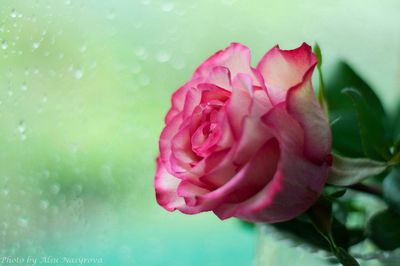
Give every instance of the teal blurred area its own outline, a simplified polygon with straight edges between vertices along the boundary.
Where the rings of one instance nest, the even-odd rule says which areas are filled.
[[[388,111],[394,110],[400,99],[400,2],[396,0],[378,1],[270,1],[207,0],[201,1],[159,1],[149,0],[127,1],[11,1],[3,0],[0,5],[0,209],[0,256],[23,257],[101,257],[107,265],[253,265],[256,242],[255,232],[234,220],[220,221],[210,213],[192,216],[166,212],[156,204],[153,188],[153,179],[159,134],[163,126],[163,117],[169,107],[171,93],[188,79],[197,65],[209,55],[235,41],[248,45],[253,51],[253,65],[275,43],[287,49],[299,46],[302,42],[319,43],[323,50],[325,71],[338,58],[344,58],[365,77],[385,103]]]

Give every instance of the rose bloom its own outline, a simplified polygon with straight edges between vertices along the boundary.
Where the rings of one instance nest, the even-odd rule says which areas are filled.
[[[235,217],[248,221],[273,223],[292,219],[307,210],[318,198],[326,181],[331,163],[331,133],[327,119],[315,97],[311,82],[311,76],[318,60],[307,43],[294,50],[281,50],[277,45],[268,51],[255,68],[251,67],[251,59],[250,50],[242,44],[232,43],[229,47],[214,54],[199,66],[190,80],[172,94],[172,106],[165,118],[165,127],[161,134],[159,142],[160,153],[157,162],[155,181],[156,196],[158,203],[168,211],[178,210],[188,215],[212,210],[220,219]]]

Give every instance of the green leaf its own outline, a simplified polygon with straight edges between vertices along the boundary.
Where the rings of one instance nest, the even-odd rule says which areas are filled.
[[[400,104],[399,104],[394,118],[392,122],[392,124],[394,131],[394,140],[395,144],[394,145],[395,153],[397,153],[397,157],[399,160],[400,163]]]
[[[360,134],[361,142],[364,152],[366,156],[373,159],[382,160],[386,160],[390,159],[389,145],[385,139],[385,128],[382,119],[376,114],[375,110],[371,108],[372,106],[367,102],[366,98],[358,89],[352,88],[345,88],[342,92],[350,97],[352,101],[355,111],[357,115],[358,125],[358,129]]]
[[[394,165],[396,164],[400,164],[400,150],[398,149],[396,154],[391,158],[389,162]]]
[[[355,71],[345,62],[339,62],[331,71],[327,73],[324,80],[326,97],[329,105],[330,117],[330,121],[339,120],[332,126],[333,144],[333,149],[344,155],[352,157],[366,157],[362,144],[358,124],[358,118],[353,105],[351,98],[341,93],[343,89],[348,87],[357,88],[363,95],[371,109],[374,110],[375,116],[385,124],[386,133],[385,138],[391,141],[391,131],[389,126],[388,128],[389,121],[379,99],[369,85],[361,79]]]
[[[369,221],[367,227],[367,232],[368,236],[380,249],[385,250],[393,250],[400,247],[400,216],[394,212],[390,210],[385,210],[373,216]]]
[[[341,186],[349,186],[358,183],[367,178],[373,176],[377,175],[381,173],[386,170],[389,165],[388,163],[384,162],[377,161],[366,158],[350,158],[341,156],[333,153],[333,164],[330,171],[327,183],[332,185]]]
[[[318,233],[313,225],[309,222],[302,220],[296,218],[289,221],[271,224],[271,226],[288,235],[289,238],[294,241],[309,245],[315,248],[322,249],[330,252],[330,247],[328,242]]]
[[[318,100],[326,115],[329,115],[329,110],[328,103],[326,99],[326,96],[324,82],[321,68],[322,64],[322,55],[321,50],[318,44],[315,44],[314,49],[313,49],[317,57],[318,62],[317,64],[317,68],[319,76],[319,83],[318,96]]]
[[[283,233],[293,241],[308,245],[312,247],[328,251],[332,251],[331,250],[330,246],[326,239],[321,234],[316,231],[315,227],[309,219],[301,219],[297,218],[289,221],[271,224],[273,227]],[[350,247],[350,243],[353,243],[353,238],[358,238],[354,234],[358,234],[358,232],[354,232],[351,230],[347,230],[345,226],[337,220],[338,219],[333,218],[332,223],[332,232],[334,240],[338,245],[346,249]]]
[[[383,188],[384,198],[390,208],[398,214],[400,215],[400,169],[398,168],[394,168],[391,172],[384,180],[383,184]]]

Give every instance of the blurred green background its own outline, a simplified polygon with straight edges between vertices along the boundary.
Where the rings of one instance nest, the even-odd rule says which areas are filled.
[[[336,58],[344,58],[374,87],[389,111],[393,111],[400,97],[400,2],[396,0],[378,1],[288,1],[190,0],[168,1],[141,0],[129,1],[21,1],[3,1],[0,6],[0,256],[23,257],[101,257],[105,265],[253,265],[256,247],[256,232],[242,227],[237,220],[220,221],[211,214],[188,216],[164,211],[156,204],[152,185],[159,134],[163,126],[163,117],[169,106],[169,95],[188,79],[197,65],[209,55],[235,41],[244,43],[252,49],[254,64],[274,43],[288,49],[299,46],[303,41],[313,44],[317,41],[323,49],[325,71]]]

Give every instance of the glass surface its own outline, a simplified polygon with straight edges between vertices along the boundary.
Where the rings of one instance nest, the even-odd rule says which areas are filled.
[[[242,228],[237,220],[219,221],[212,213],[190,216],[167,212],[156,204],[153,189],[153,179],[159,134],[163,126],[163,117],[170,104],[170,94],[188,79],[197,65],[209,55],[237,40],[252,48],[254,65],[268,48],[278,43],[284,48],[295,48],[305,41],[311,44],[318,40],[324,54],[324,69],[328,69],[334,58],[346,58],[376,89],[391,111],[399,97],[400,44],[399,1],[334,1],[324,4],[317,0],[253,1],[221,0],[190,1],[186,0],[170,1],[141,0],[135,1],[32,1],[16,1],[2,0],[0,7],[0,261],[10,265],[8,259],[25,259],[25,264],[42,261],[60,265],[67,263],[66,259],[93,259],[85,264],[124,265],[253,265],[255,256],[256,232]]]

